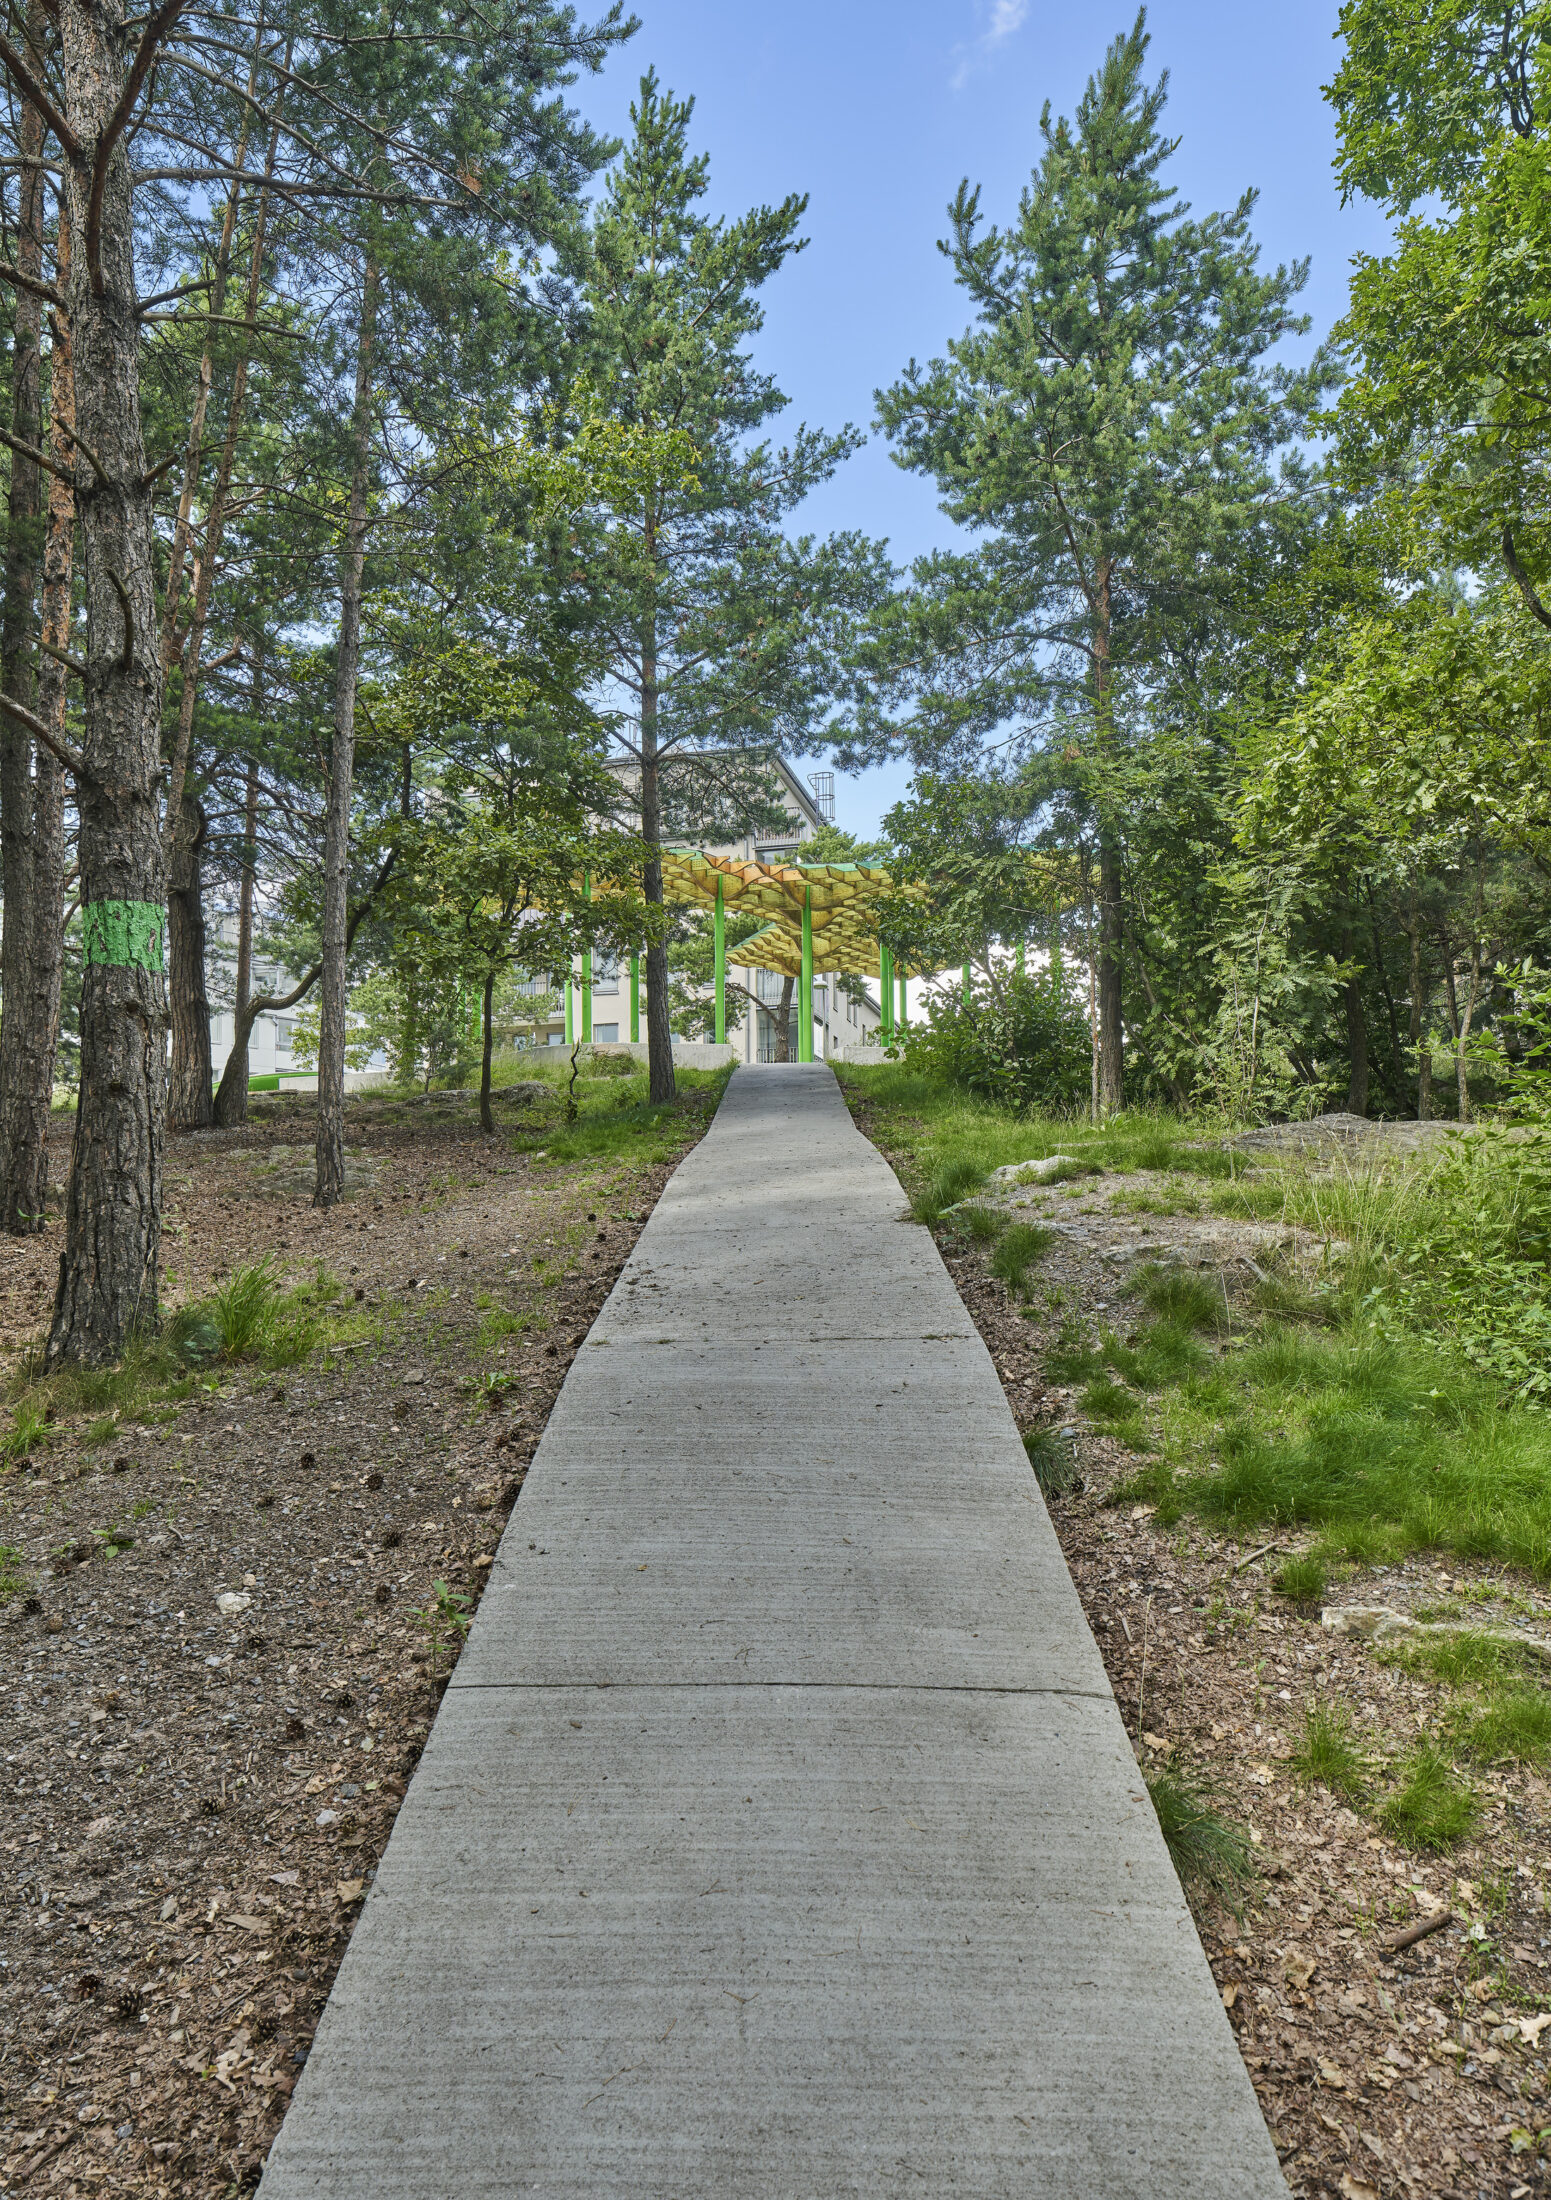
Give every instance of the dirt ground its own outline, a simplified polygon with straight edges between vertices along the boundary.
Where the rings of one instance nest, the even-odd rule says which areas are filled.
[[[1271,1592],[1279,1552],[1210,1535],[1187,1518],[1166,1532],[1151,1525],[1149,1506],[1113,1506],[1107,1495],[1138,1463],[1116,1438],[1084,1423],[1075,1389],[1047,1382],[1041,1368],[1058,1319],[1027,1319],[978,1253],[945,1236],[946,1261],[996,1364],[1021,1429],[1071,1429],[1081,1483],[1049,1508],[1140,1762],[1150,1773],[1168,1765],[1215,1790],[1224,1813],[1250,1828],[1262,1879],[1241,1920],[1213,1906],[1197,1910],[1204,1945],[1294,2195],[1389,2200],[1519,2200],[1551,2190],[1536,2142],[1551,2123],[1545,2085],[1551,2038],[1548,1783],[1535,1773],[1507,1769],[1477,1784],[1486,1805],[1478,1835],[1442,1859],[1412,1853],[1288,1767],[1311,1698],[1348,1708],[1359,1737],[1387,1750],[1441,1724],[1442,1692]],[[1059,1234],[1039,1269],[1040,1286],[1062,1294],[1061,1318],[1125,1326],[1124,1280],[1144,1259],[1174,1257],[1234,1284],[1273,1250],[1280,1226],[1125,1212],[1125,1203],[1163,1188],[1141,1172],[1113,1180],[1081,1180],[1040,1195],[1033,1211]],[[1480,1623],[1516,1623],[1551,1638],[1551,1599],[1536,1582],[1451,1558],[1359,1572],[1339,1589],[1340,1603],[1409,1611],[1455,1601]],[[1453,1921],[1399,1953],[1384,1939],[1444,1910]]]
[[[435,1582],[473,1600],[568,1363],[658,1194],[667,1169],[617,1161],[560,1166],[483,1139],[463,1102],[353,1108],[351,1197],[326,1218],[309,1208],[305,1104],[273,1100],[244,1132],[174,1141],[169,1158],[169,1257],[177,1293],[197,1294],[268,1251],[299,1277],[324,1261],[381,1337],[274,1377],[239,1369],[210,1391],[108,1434],[81,1415],[0,1477],[0,1543],[20,1554],[0,1618],[4,1681],[0,1992],[0,2194],[218,2196],[252,2189],[432,1717],[450,1652],[427,1643]],[[1362,1731],[1389,1739],[1437,1722],[1438,1692],[1270,1594],[1267,1554],[1104,1501],[1135,1461],[1040,1373],[1051,1326],[1025,1320],[978,1255],[946,1250],[1022,1427],[1072,1427],[1082,1485],[1050,1508],[1141,1759],[1216,1780],[1226,1810],[1251,1826],[1264,1876],[1243,1917],[1202,1913],[1203,1941],[1296,2195],[1525,2198],[1548,2189],[1532,2140],[1546,2125],[1547,1785],[1520,1772],[1489,1780],[1481,1835],[1444,1861],[1411,1855],[1287,1767],[1309,1695],[1346,1702]],[[1113,1307],[1129,1266],[1161,1243],[1222,1269],[1261,1243],[1257,1226],[1124,1216],[1088,1182],[1055,1197],[1068,1226],[1041,1271],[1080,1312]],[[1470,1565],[1416,1563],[1352,1581],[1342,1598],[1403,1608],[1470,1593],[1543,1631],[1544,1593]],[[48,1238],[0,1247],[0,1345],[12,1358],[43,1323],[54,1254]],[[1454,1921],[1399,1954],[1382,1937],[1443,1908]],[[480,1296],[529,1326],[496,1335]]]
[[[272,1376],[241,1366],[194,1399],[108,1433],[62,1419],[28,1462],[0,1472],[0,1544],[19,1554],[0,1617],[4,1786],[0,1801],[0,2195],[220,2196],[253,2188],[434,1711],[451,1648],[431,1652],[424,1622],[439,1580],[472,1605],[568,1364],[653,1205],[668,1170],[617,1161],[556,1165],[482,1138],[466,1101],[351,1105],[351,1196],[326,1217],[310,1208],[310,1119],[303,1102],[259,1099],[245,1131],[171,1140],[167,1168],[170,1296],[193,1296],[267,1252],[299,1279],[324,1262],[363,1316],[380,1315],[380,1339]],[[0,1312],[9,1356],[40,1333],[49,1303],[56,1223],[42,1240],[0,1245]],[[481,1295],[514,1319],[497,1337]],[[691,1101],[681,1124],[686,1143],[705,1121]]]

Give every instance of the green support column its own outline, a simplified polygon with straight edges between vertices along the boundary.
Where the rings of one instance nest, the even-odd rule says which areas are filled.
[[[801,952],[799,1018],[799,1062],[810,1063],[814,1060],[812,1022],[813,998],[813,953],[811,911],[811,887],[806,887],[803,906]]]
[[[726,1041],[726,935],[724,905],[724,883],[720,876],[717,880],[714,916],[714,962],[715,1016],[714,1029],[716,1043],[721,1044]]]
[[[593,1002],[591,945],[583,950],[581,976],[582,1000],[581,1035],[584,1043],[591,1043],[592,1037]],[[583,897],[590,901],[590,880],[588,874],[583,872]]]
[[[880,944],[880,1021],[881,1035],[885,1042],[891,1041],[894,1033],[894,988],[892,955],[887,947]]]
[[[569,1048],[574,1042],[574,997],[573,974],[569,966],[565,975],[564,993],[564,1031],[565,1043]]]
[[[898,973],[898,1013],[897,1020],[898,1028],[902,1033],[908,1026],[907,975],[903,966]]]
[[[630,959],[630,1039],[633,1044],[639,1043],[640,1033],[640,959],[638,953],[632,953]]]
[[[971,965],[966,961],[962,968],[962,998],[964,1006],[968,1007],[971,1002]]]

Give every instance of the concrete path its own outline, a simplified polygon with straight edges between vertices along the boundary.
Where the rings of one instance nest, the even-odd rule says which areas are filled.
[[[570,1373],[505,1534],[490,1584],[361,1917],[262,2185],[263,2200],[830,2200],[959,2194],[979,2200],[1285,2200],[1286,2189],[997,1376],[926,1231],[906,1223],[897,1179],[853,1126],[828,1069],[739,1069],[711,1131],[676,1173]]]

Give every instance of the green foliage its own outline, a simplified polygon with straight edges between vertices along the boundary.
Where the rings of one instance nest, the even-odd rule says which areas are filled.
[[[969,1193],[983,1184],[989,1171],[969,1155],[944,1161],[932,1171],[926,1182],[911,1198],[912,1211],[918,1221],[934,1226]]]
[[[1024,1111],[1051,1112],[1086,1100],[1090,1082],[1091,1038],[1086,1012],[1058,978],[1034,978],[993,972],[991,978],[976,977],[967,1004],[959,991],[929,995],[925,1023],[911,1024],[899,1044],[904,1061],[912,1071],[958,1085],[973,1094]]]
[[[0,1605],[15,1596],[27,1594],[29,1581],[25,1571],[23,1553],[18,1547],[0,1544]]]
[[[1245,1831],[1222,1813],[1213,1794],[1202,1784],[1170,1769],[1147,1775],[1146,1785],[1170,1859],[1187,1896],[1219,1900],[1235,1917],[1240,1917],[1258,1878],[1252,1846]]]
[[[437,1580],[432,1584],[432,1599],[426,1606],[411,1610],[410,1617],[419,1623],[427,1638],[431,1677],[436,1678],[441,1653],[445,1650],[456,1653],[471,1625],[470,1598],[466,1593],[451,1589],[445,1581]]]
[[[221,1357],[231,1362],[251,1356],[258,1348],[271,1323],[281,1295],[281,1288],[271,1255],[256,1263],[239,1266],[225,1283],[214,1292],[208,1306]]]
[[[1380,1806],[1377,1819],[1382,1829],[1403,1845],[1426,1852],[1440,1853],[1452,1848],[1474,1831],[1480,1816],[1480,1801],[1469,1784],[1458,1777],[1445,1754],[1431,1743],[1418,1748],[1403,1766],[1399,1784]]]
[[[1305,1705],[1304,1733],[1290,1760],[1291,1769],[1303,1780],[1320,1784],[1355,1809],[1362,1806],[1369,1784],[1366,1762],[1354,1736],[1350,1712],[1342,1705],[1313,1700]]]

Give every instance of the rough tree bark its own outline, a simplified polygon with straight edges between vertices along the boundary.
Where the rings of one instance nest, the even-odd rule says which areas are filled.
[[[790,1048],[792,996],[795,981],[789,973],[784,978],[777,1015],[775,1034],[775,1062],[787,1063],[791,1060]]]
[[[1410,975],[1410,1010],[1408,1035],[1417,1074],[1417,1114],[1419,1120],[1429,1120],[1432,1115],[1432,1067],[1430,1043],[1424,1042],[1427,1003],[1424,998],[1424,986],[1421,927],[1414,894],[1409,913]]]
[[[1122,981],[1123,928],[1123,872],[1121,852],[1110,816],[1101,808],[1099,832],[1099,962],[1097,978],[1097,1032],[1099,1067],[1099,1107],[1105,1115],[1123,1106],[1124,1050]],[[1112,617],[1112,567],[1106,562],[1100,567],[1094,596],[1093,649],[1096,717],[1101,745],[1106,749],[1113,744],[1113,727],[1110,717],[1110,648]]]
[[[63,947],[65,777],[58,760],[45,741],[38,740],[34,758],[32,792],[32,841],[27,910],[29,941],[16,1033],[18,1048],[6,1136],[7,1153],[5,1226],[10,1230],[43,1229],[49,1188],[48,1137],[59,1035]],[[41,629],[45,648],[38,667],[36,708],[41,721],[62,744],[67,733],[67,667],[48,650],[65,652],[70,639],[75,519],[74,491],[60,475],[71,467],[75,413],[70,333],[67,316],[57,309],[51,316],[49,454],[59,471],[48,476],[48,514],[44,548]],[[70,253],[68,214],[61,208],[57,266],[61,283],[67,278]]]
[[[172,1128],[187,1131],[208,1129],[213,1122],[210,1025],[206,975],[206,936],[202,892],[202,856],[207,830],[206,814],[185,781],[180,805],[182,820],[174,840],[169,872],[168,969],[172,1040],[168,1092],[168,1120]]]
[[[0,864],[3,868],[4,918],[0,946],[0,1165],[4,1169],[3,1222],[10,1234],[30,1234],[44,1228],[44,1211],[28,1178],[29,1111],[23,1092],[27,1057],[36,1052],[37,1035],[29,1029],[29,1010],[35,998],[29,969],[33,936],[31,905],[37,858],[35,843],[34,737],[23,721],[7,715],[0,723]],[[42,472],[23,451],[13,450],[0,622],[0,686],[6,696],[30,711],[35,702],[36,680],[32,628],[41,542]],[[41,442],[40,349],[42,297],[23,288],[15,296],[13,334],[13,432],[18,440],[33,449]],[[16,262],[22,272],[39,279],[43,264],[44,180],[41,162],[45,126],[35,107],[22,105],[19,134],[22,168]],[[35,0],[28,17],[28,42],[41,70],[42,12]]]
[[[640,794],[641,826],[648,853],[643,876],[643,896],[649,905],[661,908],[664,894],[660,851],[662,822],[657,727],[659,696],[655,609],[648,611],[642,635]],[[676,1090],[669,1011],[668,965],[665,943],[649,944],[645,956],[649,1098],[652,1105],[673,1101]],[[654,532],[649,523],[644,536],[648,561],[654,553]]]
[[[258,795],[257,768],[250,760],[246,769],[244,824],[234,999],[234,1041],[240,1031],[242,1043],[233,1045],[213,1104],[212,1120],[216,1128],[229,1128],[246,1121],[249,1077],[249,1041],[253,1022],[243,1020],[252,991],[252,962],[256,876],[256,838]]]
[[[83,942],[80,1090],[60,1270],[45,1362],[100,1364],[118,1358],[135,1327],[157,1319],[165,1101],[164,871],[160,811],[160,731],[163,685],[156,616],[151,491],[145,480],[126,96],[129,39],[121,0],[62,0],[58,15],[65,112],[65,187],[74,241],[66,297],[73,341],[78,437],[75,482],[82,537],[87,624],[84,748],[77,777]]]
[[[1344,999],[1349,1067],[1347,1105],[1349,1112],[1358,1116],[1367,1116],[1369,1094],[1369,1051],[1359,978],[1355,972],[1346,980]],[[1347,924],[1343,931],[1341,946],[1341,961],[1351,965],[1356,949],[1351,926]]]
[[[361,604],[371,476],[371,384],[380,278],[376,260],[368,257],[364,273],[353,417],[351,487],[341,563],[341,609],[325,829],[316,1158],[314,1205],[326,1208],[336,1204],[344,1189],[344,1086],[346,1013],[348,862],[355,717],[360,657]]]
[[[479,1105],[481,1126],[486,1135],[494,1135],[495,1127],[491,1102],[491,1088],[493,1045],[493,1001],[495,982],[494,969],[486,971],[482,992],[482,1049]]]

